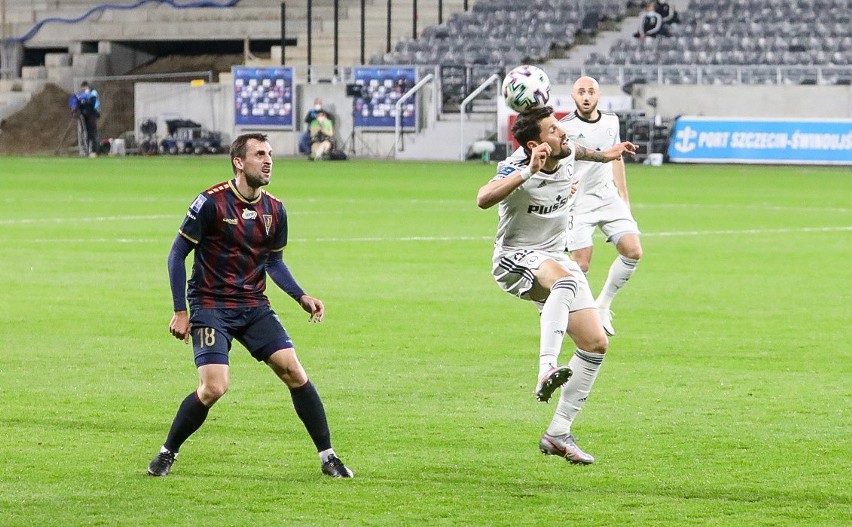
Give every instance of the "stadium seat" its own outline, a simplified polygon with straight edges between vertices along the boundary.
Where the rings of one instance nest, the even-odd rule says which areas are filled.
[[[832,66],[846,66],[852,63],[852,37],[849,32],[852,13],[846,0],[824,0],[794,3],[777,0],[718,0],[711,2],[692,0],[686,12],[681,14],[682,22],[674,36],[651,39],[620,39],[613,44],[608,54],[591,54],[585,66],[607,66],[654,65],[660,68],[661,82],[676,83],[678,79],[726,84],[737,82],[762,84],[769,83],[833,82],[819,74],[820,68]],[[724,66],[738,66],[739,75],[714,68],[701,70],[701,66]],[[692,75],[663,65],[692,65]],[[772,70],[760,69],[764,66],[773,66]],[[631,73],[621,73],[628,78]],[[785,71],[776,70],[779,65]]]

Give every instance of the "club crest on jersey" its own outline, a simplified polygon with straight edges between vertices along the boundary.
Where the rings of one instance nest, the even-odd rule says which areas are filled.
[[[203,205],[208,199],[203,195],[199,194],[197,198],[193,202],[189,208],[196,213],[199,213]]]
[[[272,215],[268,215],[264,214],[263,217],[263,221],[267,236],[268,234],[269,236],[271,226],[272,224]]]
[[[244,209],[242,214],[242,218],[246,220],[252,220],[257,218],[257,212],[253,210],[248,209]]]

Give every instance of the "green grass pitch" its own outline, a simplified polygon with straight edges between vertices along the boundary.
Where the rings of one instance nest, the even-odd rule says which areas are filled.
[[[191,350],[167,333],[171,310],[165,258],[185,210],[199,191],[230,176],[226,157],[86,159],[0,158],[0,311],[0,526],[186,526],[209,525],[390,526],[842,526],[852,519],[852,350],[850,344],[852,313],[852,171],[847,167],[627,166],[633,207],[643,233],[644,257],[634,278],[613,303],[617,333],[598,381],[574,428],[584,449],[597,456],[597,464],[582,468],[539,453],[536,445],[556,406],[536,403],[532,395],[537,369],[537,313],[532,306],[503,294],[489,276],[496,210],[477,210],[474,197],[495,167],[477,163],[322,162],[279,159],[268,191],[284,200],[290,214],[291,240],[284,257],[303,287],[326,302],[327,320],[316,326],[277,288],[269,293],[326,405],[335,449],[357,474],[350,482],[321,476],[318,459],[281,383],[237,344],[232,353],[232,386],[202,429],[187,442],[169,478],[148,478],[144,469],[162,442],[180,400],[197,385]],[[597,293],[615,252],[598,238],[589,278]]]

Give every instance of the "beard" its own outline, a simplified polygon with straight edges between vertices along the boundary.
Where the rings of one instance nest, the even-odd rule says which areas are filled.
[[[550,158],[556,160],[560,160],[566,158],[570,156],[572,152],[569,146],[562,148],[560,144],[560,149],[557,153],[555,151],[551,153]]]
[[[271,172],[269,173],[258,172],[256,173],[244,173],[246,182],[250,186],[254,188],[258,188],[269,184],[271,176]]]

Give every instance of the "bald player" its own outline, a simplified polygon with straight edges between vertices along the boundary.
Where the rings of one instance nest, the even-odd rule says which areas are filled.
[[[611,304],[616,295],[632,276],[642,255],[640,232],[631,212],[623,158],[604,164],[577,159],[575,166],[575,176],[579,182],[577,192],[569,217],[567,250],[584,273],[589,270],[593,249],[593,235],[595,228],[599,228],[616,249],[619,254],[610,267],[606,281],[595,301],[604,330],[610,336],[616,335],[612,320]],[[561,119],[560,123],[570,139],[580,145],[593,150],[604,151],[621,142],[619,120],[616,114],[599,110],[600,89],[597,80],[584,75],[573,84],[572,95],[577,109]]]

